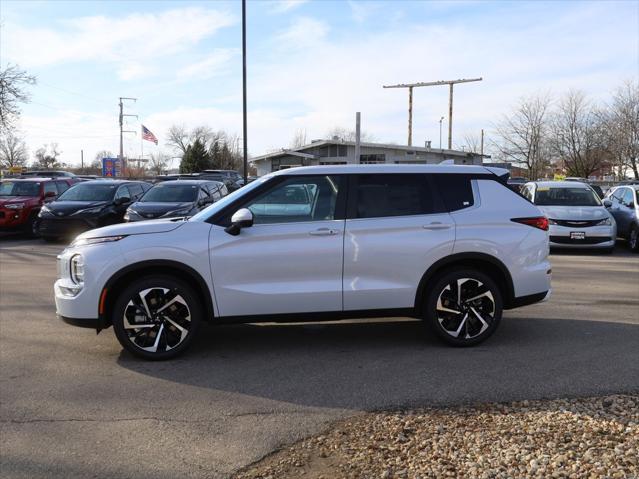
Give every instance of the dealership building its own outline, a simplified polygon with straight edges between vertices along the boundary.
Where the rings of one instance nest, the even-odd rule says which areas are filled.
[[[290,149],[284,149],[252,158],[251,163],[256,167],[258,176],[283,169],[302,166],[364,164],[437,164],[450,159],[454,164],[467,165],[482,165],[482,158],[480,154],[456,150],[430,148],[429,142],[423,147],[376,143],[361,143],[359,158],[356,157],[356,149],[355,142],[338,139],[330,140],[316,140],[306,145]]]

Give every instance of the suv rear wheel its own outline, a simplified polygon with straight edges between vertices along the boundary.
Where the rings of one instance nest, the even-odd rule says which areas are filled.
[[[470,346],[480,343],[492,335],[497,328],[501,319],[503,307],[501,291],[493,280],[488,276],[478,271],[470,269],[456,269],[440,275],[434,282],[427,296],[425,306],[425,319],[430,327],[447,343],[457,346]]]
[[[172,358],[182,353],[191,343],[201,321],[202,314],[200,304],[192,288],[183,282],[168,276],[150,276],[133,282],[118,297],[113,311],[112,322],[117,339],[124,348],[135,355],[149,360],[162,360]]]

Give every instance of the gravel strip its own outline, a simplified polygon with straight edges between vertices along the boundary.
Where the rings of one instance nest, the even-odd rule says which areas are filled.
[[[307,439],[271,455],[236,475],[236,479],[335,478],[376,478],[380,479],[461,477],[476,478],[639,478],[639,395],[615,395],[601,398],[541,401],[529,401],[448,408],[434,408],[412,411],[370,413],[337,423],[325,434]]]

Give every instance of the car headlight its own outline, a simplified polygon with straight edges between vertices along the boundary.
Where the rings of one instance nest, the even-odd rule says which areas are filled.
[[[71,258],[70,265],[70,275],[71,279],[74,283],[79,285],[83,285],[84,281],[84,261],[82,255],[76,254]]]
[[[82,238],[74,240],[69,247],[70,248],[80,246],[90,245],[104,243],[113,242],[118,241],[126,237],[125,235],[121,235],[117,236],[98,237],[92,238]]]
[[[610,217],[603,219],[599,221],[596,225],[599,226],[608,225],[608,226],[612,225],[612,223]]]
[[[26,203],[13,203],[11,204],[7,204],[4,206],[8,209],[13,209],[15,210],[24,208],[25,204]]]
[[[97,206],[99,207],[95,207],[79,210],[77,212],[73,213],[73,215],[77,214],[92,213],[97,213],[101,211],[104,207],[102,206]]]

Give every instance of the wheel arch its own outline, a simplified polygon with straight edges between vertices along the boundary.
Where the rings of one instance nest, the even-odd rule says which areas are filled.
[[[111,312],[117,296],[132,280],[156,274],[173,276],[189,284],[194,290],[204,307],[206,316],[205,320],[213,319],[214,315],[213,303],[210,291],[204,278],[195,270],[189,266],[176,261],[166,260],[147,260],[126,266],[112,275],[101,290],[98,313],[101,330],[111,325]]]
[[[423,309],[423,304],[426,290],[428,286],[429,282],[444,272],[453,268],[459,267],[476,269],[490,276],[497,284],[502,292],[503,298],[504,309],[509,309],[514,300],[514,287],[512,278],[506,266],[496,257],[483,253],[459,253],[448,256],[439,260],[429,267],[422,277],[417,288],[414,306],[417,314],[421,316]]]

